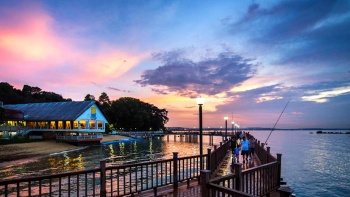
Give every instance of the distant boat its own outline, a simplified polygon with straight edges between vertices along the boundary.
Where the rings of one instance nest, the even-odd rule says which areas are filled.
[[[315,133],[319,134],[322,134],[322,131],[318,131]]]

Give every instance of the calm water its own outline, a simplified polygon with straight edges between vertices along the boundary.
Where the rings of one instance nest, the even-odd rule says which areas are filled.
[[[314,130],[312,135],[309,131],[274,131],[267,142],[270,147],[273,154],[282,153],[282,176],[289,186],[293,188],[297,196],[348,196],[350,184],[350,150],[350,135],[323,134],[319,135]],[[172,158],[173,152],[179,152],[179,157],[199,155],[198,144],[192,143],[180,142],[179,137],[175,143],[172,136],[168,143],[165,136],[164,138],[155,138],[151,140],[137,140],[116,142],[99,146],[93,146],[73,151],[54,154],[47,157],[34,160],[28,160],[24,163],[14,163],[0,169],[0,180],[7,179],[72,171],[94,168],[98,166],[100,160],[107,159],[107,165],[119,165],[125,163],[144,161],[166,158]],[[270,131],[250,131],[260,142],[265,142]],[[208,147],[208,138],[204,136],[204,154]],[[220,136],[213,140],[216,145],[223,139]]]
[[[312,131],[314,134],[310,134],[311,131],[292,131],[273,131],[267,143],[271,148],[271,153],[282,153],[282,176],[287,183],[287,185],[293,188],[297,197],[302,196],[350,196],[350,145],[350,134],[316,134],[316,131]],[[265,142],[270,131],[253,131],[252,134],[262,142]]]

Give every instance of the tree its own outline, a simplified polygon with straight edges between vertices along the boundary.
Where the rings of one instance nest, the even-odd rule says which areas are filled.
[[[165,129],[164,124],[168,123],[167,111],[164,109],[159,109],[155,106],[151,104],[146,103],[134,98],[128,97],[122,97],[115,101],[112,101],[111,106],[107,109],[105,114],[108,120],[114,127],[118,129],[122,128],[125,130],[142,130],[144,131]]]
[[[95,100],[95,97],[93,95],[87,94],[84,99],[84,101]]]
[[[106,114],[108,109],[110,108],[111,102],[108,95],[104,92],[103,91],[99,97],[98,101],[99,105],[100,108],[103,113]]]
[[[6,104],[16,104],[27,103],[48,102],[54,102],[69,101],[73,101],[70,99],[65,99],[60,95],[53,92],[49,92],[43,91],[38,87],[32,87],[28,85],[24,85],[22,89],[22,90],[15,89],[14,87],[9,84],[5,82],[1,82],[0,85],[0,101],[4,102]]]
[[[35,94],[39,94],[41,92],[41,88],[37,87],[32,87],[28,85],[24,85],[22,89],[22,93],[25,93],[23,94],[27,93],[31,95]]]
[[[0,107],[0,125],[4,123],[5,121],[5,116],[6,110],[2,107]]]
[[[15,89],[13,86],[6,82],[1,82],[0,85],[0,101],[1,101],[5,104],[13,104],[22,103],[23,101],[24,100],[20,90]]]
[[[110,105],[111,103],[108,95],[104,92],[103,91],[99,97],[98,101],[101,105],[106,104]]]

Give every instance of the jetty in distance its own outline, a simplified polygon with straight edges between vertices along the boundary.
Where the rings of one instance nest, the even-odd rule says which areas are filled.
[[[350,130],[349,132],[344,132],[330,131],[322,131],[320,130],[315,133],[317,134],[350,134]]]

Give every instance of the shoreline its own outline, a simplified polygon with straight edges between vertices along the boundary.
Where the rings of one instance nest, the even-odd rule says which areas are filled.
[[[37,159],[48,156],[52,154],[61,152],[66,151],[73,151],[82,147],[77,146],[62,142],[58,143],[54,140],[49,140],[45,141],[27,143],[11,144],[4,145],[0,145],[0,167],[5,167],[14,164],[24,163],[29,159]],[[117,135],[104,135],[100,143],[104,142],[120,140],[125,138],[130,139],[129,137]]]

